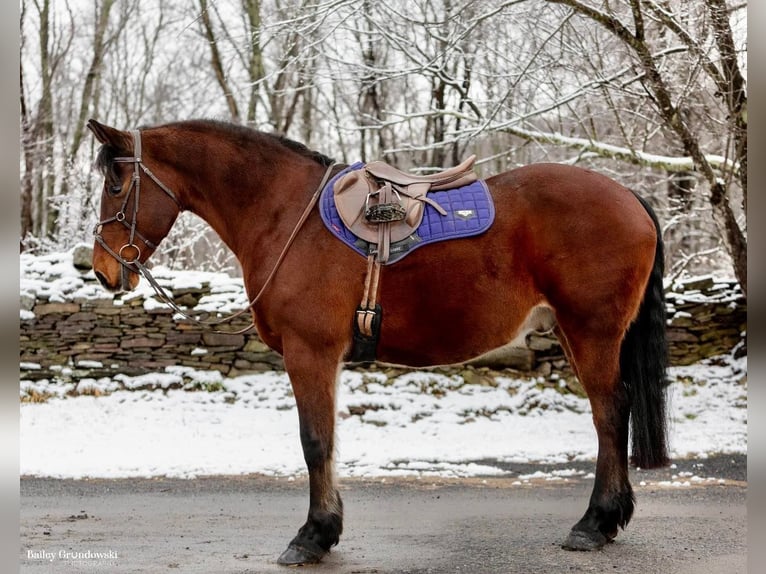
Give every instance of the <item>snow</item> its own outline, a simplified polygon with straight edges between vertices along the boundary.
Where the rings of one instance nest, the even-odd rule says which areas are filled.
[[[21,474],[72,478],[95,477],[109,478],[167,476],[191,478],[202,475],[259,473],[276,476],[294,476],[305,472],[298,432],[298,417],[286,374],[277,372],[226,378],[218,373],[179,368],[156,374],[85,381],[60,385],[46,381],[21,381],[21,397],[46,393],[47,401],[21,403]],[[372,477],[401,476],[487,476],[507,473],[490,462],[564,462],[596,459],[597,444],[588,401],[541,384],[541,380],[498,377],[496,387],[464,384],[459,377],[416,371],[389,380],[382,373],[341,372],[337,405],[338,469],[340,476]],[[672,428],[670,440],[672,457],[706,457],[714,453],[746,453],[747,413],[746,360],[725,357],[688,367],[673,368],[670,400]],[[543,476],[519,475],[520,484],[538,478],[562,481],[578,472],[565,470]],[[679,477],[679,485],[716,480],[712,477]]]
[[[118,295],[107,293],[96,281],[92,271],[79,271],[73,265],[72,251],[38,256],[25,253],[20,254],[20,320],[29,320],[35,317],[30,305],[36,300],[58,303],[87,299],[94,300],[113,300],[114,305],[121,305],[133,299],[143,298],[143,308],[148,311],[167,308],[146,281],[141,281],[135,290]],[[195,307],[195,312],[201,313],[206,312],[228,314],[246,307],[248,301],[243,289],[242,280],[220,273],[197,271],[173,270],[158,264],[150,270],[160,286],[170,293],[209,286],[210,294],[203,297]]]
[[[287,376],[280,371],[225,379],[219,372],[177,367],[145,375],[82,380],[78,383],[24,380],[24,372],[39,371],[40,365],[24,363],[20,365],[20,465],[22,474],[65,478],[174,476],[191,478],[200,475],[257,473],[291,477],[306,472],[299,440],[297,412]],[[491,463],[556,462],[596,459],[597,443],[588,401],[569,393],[555,372],[548,380],[497,376],[495,386],[467,384],[460,377],[417,371],[390,378],[381,373],[343,370],[340,375],[337,404],[337,463],[340,476],[488,476],[508,473]],[[671,370],[670,402],[671,426],[670,444],[672,457],[707,457],[715,453],[747,453],[747,359],[727,356]],[[37,257],[21,254],[21,321],[30,317],[35,299],[64,302],[80,298],[113,298],[97,286],[91,273],[75,270],[70,252]],[[216,273],[173,271],[157,266],[152,271],[159,283],[170,292],[207,284],[211,291],[194,310],[230,313],[247,305],[240,280]],[[115,305],[141,295],[145,306],[159,304],[144,281],[135,292],[114,299]],[[558,471],[543,476],[527,475],[516,477],[521,484],[534,480],[565,480],[581,471]],[[716,478],[678,476],[668,486],[690,485]],[[674,300],[695,300],[703,295],[685,293]],[[70,367],[61,367],[62,376],[72,372]]]

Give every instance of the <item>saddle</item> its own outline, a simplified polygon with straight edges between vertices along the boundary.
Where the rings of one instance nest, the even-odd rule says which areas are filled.
[[[426,203],[430,205],[443,216],[447,214],[439,204],[428,197],[428,192],[454,189],[478,180],[473,168],[476,156],[472,155],[458,165],[438,173],[421,176],[409,174],[381,161],[374,161],[359,169],[350,172],[336,181],[333,190],[336,208],[342,221],[353,234],[371,244],[377,245],[376,258],[382,265],[388,261],[391,243],[400,241],[415,232],[422,220]]]
[[[354,343],[350,357],[351,361],[367,363],[374,360],[382,321],[382,308],[377,302],[377,295],[381,265],[389,261],[391,243],[403,240],[415,232],[423,219],[426,204],[430,205],[443,217],[448,213],[435,201],[427,196],[429,191],[440,191],[458,188],[470,184],[478,179],[473,167],[476,157],[472,155],[458,165],[438,173],[421,176],[411,175],[381,161],[373,161],[360,169],[351,171],[337,180],[333,187],[335,206],[339,216],[347,228],[355,235],[370,244],[363,299],[357,309],[353,325]]]

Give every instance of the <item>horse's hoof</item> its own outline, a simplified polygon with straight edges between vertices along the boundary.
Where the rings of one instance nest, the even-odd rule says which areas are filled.
[[[317,545],[310,547],[291,543],[278,559],[277,563],[281,565],[290,566],[298,566],[318,563],[327,552]]]
[[[609,541],[601,532],[588,532],[580,530],[572,530],[562,545],[562,549],[577,551],[591,551],[600,549]]]

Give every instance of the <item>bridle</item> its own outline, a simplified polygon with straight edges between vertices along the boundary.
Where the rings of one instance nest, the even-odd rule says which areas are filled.
[[[160,181],[142,161],[141,135],[139,130],[131,130],[134,142],[134,156],[115,157],[112,161],[122,163],[132,163],[134,168],[130,186],[120,207],[116,214],[97,223],[93,232],[95,240],[101,247],[121,264],[121,278],[122,288],[129,289],[128,272],[133,271],[146,279],[161,300],[184,318],[204,327],[209,328],[232,320],[253,309],[271,282],[295,238],[316,204],[326,184],[329,180],[336,163],[329,165],[319,185],[316,189],[259,292],[243,309],[231,315],[213,321],[202,321],[198,318],[190,315],[180,308],[140,261],[141,250],[135,243],[136,238],[140,239],[147,248],[154,250],[158,247],[137,230],[137,218],[141,187],[141,172],[145,173],[160,189],[174,201],[181,212],[184,208],[172,190]],[[104,225],[115,222],[120,223],[130,230],[128,241],[117,252],[109,246],[101,235]],[[244,333],[255,327],[254,322],[237,332],[223,331],[217,333],[238,334]],[[131,196],[133,197],[132,219],[127,222],[126,213]],[[126,255],[132,255],[131,249],[135,250],[135,256],[130,260]]]
[[[134,155],[130,157],[115,157],[112,161],[120,163],[133,163],[133,172],[129,188],[121,205],[116,214],[96,224],[93,234],[96,242],[121,264],[121,279],[123,288],[128,287],[128,270],[144,275],[142,270],[149,271],[140,263],[141,250],[135,242],[136,238],[140,239],[145,247],[154,250],[158,246],[137,230],[137,218],[141,188],[141,179],[140,175],[142,171],[163,191],[171,198],[181,211],[185,210],[176,196],[166,185],[162,183],[142,161],[142,148],[140,130],[131,130],[134,143]],[[116,222],[130,229],[128,241],[117,251],[111,248],[106,242],[101,235],[104,225]],[[126,211],[131,197],[133,198],[132,213],[132,218],[129,222],[126,217]],[[135,256],[131,257],[133,249]]]

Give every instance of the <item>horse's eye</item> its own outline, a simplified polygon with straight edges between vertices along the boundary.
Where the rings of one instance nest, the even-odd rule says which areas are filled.
[[[121,191],[123,186],[119,185],[113,185],[108,188],[109,193],[114,196],[118,195]]]

